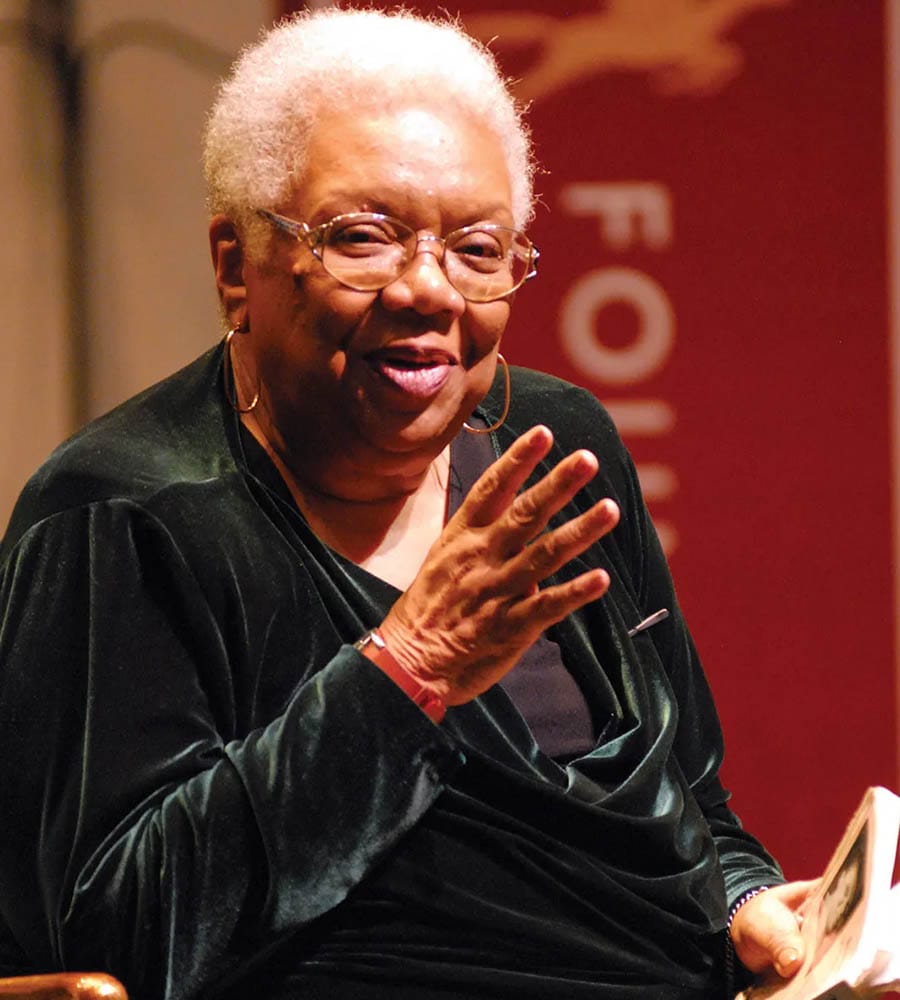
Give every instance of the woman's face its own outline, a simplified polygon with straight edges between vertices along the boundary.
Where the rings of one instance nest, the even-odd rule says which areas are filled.
[[[350,489],[355,470],[400,478],[420,476],[485,394],[494,374],[498,344],[509,315],[509,302],[468,303],[448,282],[438,262],[439,246],[425,241],[407,271],[381,291],[359,292],[343,286],[326,272],[307,246],[276,230],[265,261],[243,264],[249,334],[237,339],[261,378],[261,399],[254,414],[267,438],[296,474],[331,489]],[[510,186],[503,149],[495,137],[456,111],[415,106],[403,110],[370,114],[340,113],[319,120],[311,138],[307,170],[296,185],[294,197],[276,211],[313,227],[343,212],[380,212],[404,221],[416,231],[441,236],[459,227],[483,221],[512,225]]]

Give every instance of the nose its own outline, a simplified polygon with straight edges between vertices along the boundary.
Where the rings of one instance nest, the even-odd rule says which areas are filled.
[[[447,311],[457,317],[465,311],[466,301],[449,281],[442,265],[444,250],[442,239],[428,234],[419,237],[415,254],[404,271],[381,291],[383,305],[392,309],[412,308],[423,315],[431,315]]]

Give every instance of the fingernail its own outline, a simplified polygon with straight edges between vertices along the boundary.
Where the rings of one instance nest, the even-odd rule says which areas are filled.
[[[776,966],[780,972],[789,970],[796,962],[799,957],[799,952],[794,948],[789,947],[779,953],[776,960]]]
[[[592,452],[585,450],[580,450],[576,455],[576,461],[574,464],[574,471],[579,474],[583,474],[588,471],[592,471],[596,469],[598,465],[597,459]]]

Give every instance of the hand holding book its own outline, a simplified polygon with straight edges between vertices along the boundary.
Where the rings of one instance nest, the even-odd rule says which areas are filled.
[[[859,1000],[877,996],[900,985],[900,885],[891,887],[900,823],[900,798],[885,788],[869,788],[821,878],[815,885],[799,913],[802,917],[803,959],[798,973],[782,983],[753,988],[740,995],[745,1000]]]
[[[753,972],[762,973],[773,968],[782,977],[792,976],[802,964],[804,944],[801,935],[797,914],[817,884],[816,880],[790,883],[767,889],[740,906],[730,927],[730,934],[737,956],[744,966]]]

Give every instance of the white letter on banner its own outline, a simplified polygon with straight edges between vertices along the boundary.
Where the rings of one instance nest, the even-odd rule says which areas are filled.
[[[638,223],[640,221],[644,244],[655,251],[669,248],[672,240],[671,200],[669,192],[664,185],[652,182],[620,182],[616,183],[576,183],[565,186],[560,193],[560,201],[564,210],[574,216],[597,216],[602,237],[616,251],[625,250],[638,241]]]
[[[670,354],[674,341],[674,315],[669,299],[659,284],[641,271],[620,267],[592,271],[578,279],[564,297],[561,308],[561,339],[563,348],[571,361],[581,372],[601,382],[624,385],[637,383],[660,369]],[[638,334],[633,342],[623,347],[608,347],[597,336],[595,319],[598,312],[612,302],[623,302],[633,307],[640,321]]]

